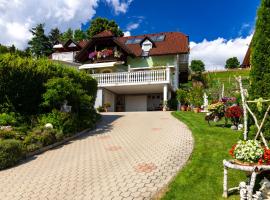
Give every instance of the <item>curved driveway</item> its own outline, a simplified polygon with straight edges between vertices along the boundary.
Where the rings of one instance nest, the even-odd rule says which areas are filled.
[[[8,170],[0,171],[0,200],[23,200],[25,199],[30,200],[75,200],[130,199],[150,199],[174,177],[178,170],[182,168],[192,151],[193,141],[191,133],[185,125],[173,118],[169,112],[136,112],[132,113],[107,113],[103,115],[103,120],[99,125],[97,129],[67,144],[39,155],[28,161]]]

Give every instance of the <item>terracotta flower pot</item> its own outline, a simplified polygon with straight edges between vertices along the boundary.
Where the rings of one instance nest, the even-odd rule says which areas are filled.
[[[187,111],[187,107],[185,106],[181,106],[180,109],[182,111]]]
[[[195,113],[199,113],[200,112],[200,108],[193,108],[193,110]]]
[[[256,163],[251,163],[240,161],[236,159],[234,161],[235,165],[236,164],[244,166],[255,166],[259,164]]]

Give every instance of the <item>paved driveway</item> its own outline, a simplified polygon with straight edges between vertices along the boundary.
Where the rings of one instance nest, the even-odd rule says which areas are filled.
[[[185,125],[172,117],[169,112],[136,112],[132,113],[106,113],[103,117],[103,122],[99,125],[97,130],[91,132],[78,139],[56,149],[51,150],[40,155],[16,167],[6,170],[0,172],[0,199],[4,200],[8,199],[13,200],[19,199],[44,200],[87,200],[118,199],[150,199],[161,189],[167,184],[187,160],[192,150],[193,140],[190,132]]]

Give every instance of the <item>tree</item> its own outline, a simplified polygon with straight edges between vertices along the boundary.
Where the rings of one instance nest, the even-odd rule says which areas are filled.
[[[237,57],[231,57],[233,58],[229,58],[226,62],[225,68],[230,69],[239,68],[240,66],[240,62],[239,62]]]
[[[115,34],[115,36],[122,36],[124,35],[122,31],[119,27],[117,23],[113,20],[109,20],[105,18],[101,18],[99,17],[91,21],[91,24],[88,30],[87,29],[87,34],[89,38],[91,38],[95,35],[101,32],[106,30],[110,30],[111,32]]]
[[[258,11],[257,15],[257,19],[255,31],[251,45],[251,65],[250,78],[251,86],[249,92],[249,96],[251,100],[257,99],[259,98],[270,99],[270,51],[270,0],[262,0],[261,5]],[[268,105],[264,105],[262,111],[263,112],[259,112],[255,105],[253,108],[261,120]],[[269,136],[270,134],[270,122],[269,117],[265,125],[263,132]]]
[[[83,40],[87,38],[86,33],[80,29],[76,29],[74,32],[74,39],[75,41],[79,41]]]
[[[45,34],[44,28],[45,24],[38,24],[38,25],[30,30],[33,36],[31,40],[28,42],[29,46],[30,49],[34,56],[39,57],[43,56],[47,56],[51,54],[52,52],[52,47],[49,41],[49,39]]]
[[[61,31],[56,27],[56,28],[51,29],[51,30],[48,36],[49,40],[52,45],[54,45],[56,41],[60,40],[60,39],[62,35]]]
[[[190,67],[192,71],[198,73],[198,72],[200,73],[204,71],[205,71],[205,63],[204,65],[203,61],[199,60],[192,60]]]
[[[74,39],[74,33],[72,29],[70,27],[67,31],[62,34],[61,39],[61,40],[66,41],[68,41],[70,39]]]

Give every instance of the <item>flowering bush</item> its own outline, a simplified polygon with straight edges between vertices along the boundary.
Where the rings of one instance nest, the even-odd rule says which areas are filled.
[[[224,97],[220,100],[225,103],[230,102],[236,102],[237,98],[236,100],[236,97]]]
[[[113,55],[113,50],[109,49],[105,49],[101,51],[101,54],[103,57],[107,57]]]
[[[236,125],[239,123],[240,119],[240,118],[243,114],[243,111],[240,106],[236,105],[234,106],[232,106],[227,109],[225,115],[228,118],[230,118],[233,124]]]
[[[208,106],[208,110],[212,112],[219,113],[224,113],[225,107],[224,103],[220,102],[219,102],[212,104]]]
[[[89,59],[93,59],[97,56],[97,52],[95,50],[93,53],[92,51],[89,55]]]
[[[264,149],[257,140],[249,140],[245,141],[239,140],[236,145],[234,145],[230,151],[230,154],[236,159],[243,162],[254,163],[264,162],[263,161]],[[270,155],[268,151],[266,156]],[[267,158],[268,160],[268,157]]]

